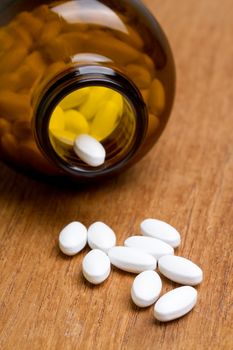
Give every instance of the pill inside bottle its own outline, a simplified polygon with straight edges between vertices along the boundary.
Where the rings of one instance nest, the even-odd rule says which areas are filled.
[[[52,147],[57,154],[66,161],[73,162],[77,166],[77,162],[83,167],[92,166],[83,160],[78,158],[77,152],[74,152],[74,144],[76,139],[81,135],[88,135],[93,138],[103,146],[106,152],[106,157],[105,161],[108,162],[113,156],[125,151],[131,142],[136,128],[133,108],[125,96],[116,90],[102,86],[88,86],[71,92],[61,99],[51,114],[49,125],[49,136]]]

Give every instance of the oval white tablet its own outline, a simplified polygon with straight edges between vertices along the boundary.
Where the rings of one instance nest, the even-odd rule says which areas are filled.
[[[99,284],[106,280],[110,274],[111,268],[109,257],[102,251],[97,249],[93,249],[95,250],[92,250],[84,257],[82,265],[82,269],[84,277],[91,283],[94,284]]]
[[[197,291],[192,287],[188,286],[184,286],[172,290],[167,293],[160,298],[156,303],[154,307],[154,315],[157,320],[164,322],[170,321],[178,318],[183,316],[193,309],[196,304],[197,300]]]
[[[94,167],[97,167],[103,164],[104,164],[106,156],[106,152],[104,148],[100,142],[99,142],[94,138],[86,134],[82,134],[77,137],[74,142],[74,151],[78,157],[82,160],[87,164]]]
[[[154,219],[147,219],[142,222],[140,226],[141,228],[141,232],[144,236],[148,236],[159,239],[169,244],[174,248],[178,247],[180,244],[181,240],[179,232],[173,227],[170,225],[160,220]]]
[[[141,236],[132,236],[125,240],[124,245],[128,247],[136,248],[144,251],[152,255],[157,259],[165,255],[173,255],[174,253],[174,249],[168,244],[160,240],[151,237]]]
[[[160,258],[158,264],[159,270],[164,276],[173,281],[181,284],[190,285],[196,285],[203,281],[203,273],[201,269],[195,264],[189,260],[183,257],[167,255]]]
[[[76,254],[80,252],[86,245],[87,241],[87,230],[85,226],[82,223],[78,222],[73,222],[68,225],[60,232],[59,239],[59,246],[62,252],[67,255],[71,256]]]
[[[113,230],[103,222],[94,222],[88,229],[88,243],[91,249],[99,249],[104,251],[105,252],[109,251],[108,250],[116,245],[116,236]]]
[[[135,273],[139,273],[148,270],[153,270],[155,269],[157,265],[157,261],[156,260],[153,256],[138,249],[131,248],[119,246],[111,248],[108,252],[108,255],[112,264],[113,265],[118,268],[125,271]]]
[[[155,271],[145,271],[141,273],[135,278],[135,279],[132,286],[131,292],[131,296],[133,301],[137,306],[142,307],[147,307],[153,304],[158,298],[161,292],[162,286],[161,278],[160,277]]]

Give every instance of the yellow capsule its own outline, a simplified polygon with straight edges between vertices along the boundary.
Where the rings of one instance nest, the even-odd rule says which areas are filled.
[[[10,50],[4,53],[0,56],[0,74],[3,73],[12,72],[16,69],[17,69],[20,64],[22,63],[26,56],[28,52],[28,51],[26,47],[16,47],[18,46],[14,47]]]
[[[35,8],[32,13],[34,17],[35,17],[40,20],[44,22],[47,22],[55,20],[60,19],[59,15],[51,10],[48,5],[42,5],[40,6]]]
[[[0,118],[0,136],[4,136],[3,135],[10,132],[11,128],[11,124],[6,120],[4,118]]]
[[[144,89],[148,88],[150,84],[152,79],[150,74],[147,69],[139,65],[133,64],[129,64],[126,69],[128,73],[131,78],[135,83],[138,87],[140,89]]]
[[[25,12],[21,12],[17,17],[18,20],[21,25],[25,27],[25,29],[29,31],[34,39],[37,39],[41,32],[44,24],[43,23],[42,21],[32,15],[31,13],[24,11]]]
[[[107,96],[109,96],[108,101],[110,101],[116,104],[117,106],[119,115],[121,115],[123,113],[123,109],[124,105],[123,96],[119,93],[115,91],[111,92],[110,90],[110,94]],[[104,101],[103,103],[105,103]]]
[[[57,106],[53,112],[51,117],[50,119],[49,128],[51,129],[60,130],[64,130],[65,128],[65,117],[63,109],[59,106]]]
[[[33,40],[29,33],[27,29],[26,29],[17,22],[13,21],[7,28],[8,32],[11,34],[17,44],[21,43],[21,47],[22,45],[28,48],[30,48],[33,44]]]
[[[156,68],[155,65],[154,61],[146,54],[141,54],[138,60],[138,64],[144,67],[149,70],[150,74],[153,76],[154,76]]]
[[[31,69],[32,69],[39,74],[43,73],[46,67],[46,64],[43,58],[41,53],[38,51],[33,51],[25,60],[25,64],[29,65]]]
[[[89,38],[89,36],[87,33],[83,32],[69,32],[60,35],[59,38],[68,51],[68,54],[71,56],[83,51],[86,42]]]
[[[35,8],[32,13],[33,13],[34,16],[44,21],[45,21],[49,13],[51,12],[48,6],[49,5],[42,5],[40,6]]]
[[[37,77],[34,71],[28,66],[24,64],[25,65],[22,65],[16,73],[18,77],[18,79],[17,90],[21,90],[28,91],[33,85],[37,78]]]
[[[119,110],[123,111],[123,96],[118,92],[112,89],[103,87],[93,87],[91,88],[90,89],[91,93],[95,93],[97,89],[98,90],[100,94],[100,91],[103,90],[101,93],[103,92],[104,94],[100,100],[100,104],[99,102],[98,105],[96,109],[96,114],[100,108],[101,109],[103,105],[110,101],[115,103],[115,104],[119,106]]]
[[[31,114],[31,112],[30,99],[28,95],[26,95],[15,93],[11,91],[1,91],[0,98],[0,114],[5,116],[8,120],[12,121],[13,120],[30,120]]]
[[[59,61],[61,60],[67,62],[69,62],[71,57],[72,56],[79,53],[79,52],[83,52],[85,45],[86,42],[89,37],[89,35],[83,32],[73,32],[69,33],[69,32],[60,35],[52,40],[43,45],[43,49],[46,56],[53,62]]]
[[[2,52],[6,51],[12,47],[14,43],[14,39],[13,38],[5,29],[1,28],[0,31],[0,52]]]
[[[87,120],[89,120],[93,119],[96,113],[96,112],[100,106],[104,101],[104,100],[109,92],[109,89],[104,87],[92,87],[91,89],[90,87],[90,92],[88,98],[84,104],[82,104],[79,110],[82,115],[84,115]]]
[[[74,32],[82,32],[87,31],[87,30],[89,26],[87,23],[78,22],[76,23],[72,23],[64,22],[63,32],[65,33]]]
[[[85,45],[86,43],[85,49],[87,50],[91,47],[93,53],[95,53],[111,58],[124,65],[134,61],[138,59],[140,55],[140,52],[136,49],[128,44],[121,41],[116,38],[109,36],[109,40],[96,40],[96,37],[90,37],[90,39],[86,41]]]
[[[69,62],[70,58],[70,56],[69,51],[67,47],[67,43],[64,43],[59,37],[44,45],[41,47],[46,58],[51,62],[55,62],[60,61]]]
[[[61,61],[60,61],[53,63],[49,65],[46,71],[46,77],[52,77],[58,74],[64,69],[65,69],[66,65],[65,62]]]
[[[51,40],[52,40],[58,36],[62,29],[62,21],[60,20],[54,20],[52,21],[46,22],[44,26],[39,40],[40,44],[45,44]]]
[[[79,112],[75,110],[71,109],[72,110],[68,110],[64,113],[65,117],[65,130],[73,133],[77,135],[82,134],[87,134],[89,131],[89,125],[87,121],[83,115]]]
[[[91,124],[91,129],[90,134],[99,141],[103,140],[113,132],[116,126],[119,119],[120,113],[119,106],[113,102],[109,101],[100,109],[93,120]]]
[[[143,40],[136,30],[132,27],[129,25],[125,25],[126,29],[127,29],[127,33],[121,31],[117,31],[114,33],[116,37],[123,41],[126,41],[134,47],[140,50],[142,49],[144,45]]]
[[[18,153],[18,146],[15,137],[10,133],[5,133],[1,138],[1,145],[6,155],[8,155],[12,160],[17,161],[18,159],[19,154]]]
[[[58,140],[63,143],[67,145],[72,146],[77,135],[71,132],[65,130],[55,129],[50,129],[51,134]]]
[[[46,68],[46,65],[39,51],[34,51],[26,58],[24,63],[16,72],[17,76],[18,74],[20,85],[18,82],[18,88],[21,89],[30,89],[33,85],[43,74]]]
[[[161,82],[157,79],[154,79],[152,83],[150,88],[149,99],[149,107],[151,112],[158,116],[163,112],[165,105],[165,91],[163,86]]]
[[[19,120],[15,121],[13,125],[12,126],[12,132],[17,139],[22,140],[28,140],[32,138],[32,134],[31,125],[29,121],[17,121]]]
[[[149,138],[153,136],[158,128],[160,124],[160,122],[158,118],[154,115],[150,113],[149,115],[148,122],[148,128],[147,137]]]
[[[130,40],[133,45],[134,46],[138,48],[140,51],[143,48],[144,44],[143,40],[142,38],[136,30],[132,27],[128,25],[127,26],[127,30],[129,35],[128,40]]]
[[[31,88],[36,80],[42,75],[46,67],[46,65],[41,55],[38,51],[34,51],[28,56],[24,60],[21,66],[14,68],[18,68],[14,72],[10,72],[5,74],[1,77],[0,84],[0,89],[8,89],[14,91],[22,90],[26,89],[26,90]],[[1,71],[1,66],[0,69]]]
[[[77,108],[78,107],[88,99],[90,91],[92,91],[88,88],[82,88],[84,89],[79,89],[71,93],[64,98],[60,103],[60,107],[65,110]]]
[[[19,80],[19,76],[15,73],[6,73],[1,76],[0,83],[0,90],[6,90],[16,91],[20,88],[21,84]]]
[[[148,103],[149,94],[149,90],[147,89],[142,89],[141,92],[143,99],[146,104]]]

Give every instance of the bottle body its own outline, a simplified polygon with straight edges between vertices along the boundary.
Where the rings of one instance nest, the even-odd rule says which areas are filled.
[[[112,174],[128,166],[144,155],[158,139],[167,122],[173,104],[175,78],[173,58],[166,38],[155,20],[139,1],[80,0],[51,2],[38,6],[36,1],[32,4],[26,1],[21,1],[19,6],[6,7],[3,13],[7,23],[1,23],[0,38],[0,157],[8,163],[21,168],[49,175],[62,175],[69,174],[76,178],[100,177],[104,174]],[[82,133],[91,135],[105,145],[107,152],[107,162],[99,169],[91,169],[75,158],[72,149],[72,143],[77,135]]]

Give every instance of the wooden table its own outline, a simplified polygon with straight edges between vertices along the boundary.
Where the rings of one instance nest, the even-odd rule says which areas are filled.
[[[232,81],[233,65],[233,0],[176,0],[147,0],[146,2],[161,23],[170,40],[176,60],[178,76],[178,86],[176,102],[170,122],[158,144],[145,159],[128,172],[102,185],[81,190],[57,187],[34,181],[19,175],[1,165],[0,182],[0,248],[1,252],[0,303],[0,348],[6,350],[51,349],[125,349],[129,350],[146,349],[195,349],[233,349],[232,310],[232,293],[233,179],[233,85]],[[59,253],[57,246],[58,231],[66,224],[74,220],[79,220],[88,225],[94,221],[101,220],[112,226],[117,233],[119,245],[128,235],[139,233],[139,222],[146,217],[157,217],[174,225],[182,233],[182,244],[177,253],[191,259],[202,267],[205,275],[204,282],[198,287],[199,299],[194,311],[182,319],[166,324],[157,323],[153,317],[153,307],[142,311],[131,303],[130,292],[133,276],[114,270],[106,283],[94,288],[85,282],[81,274],[81,261],[87,250],[73,258],[66,258]],[[164,292],[176,286],[164,280]]]

